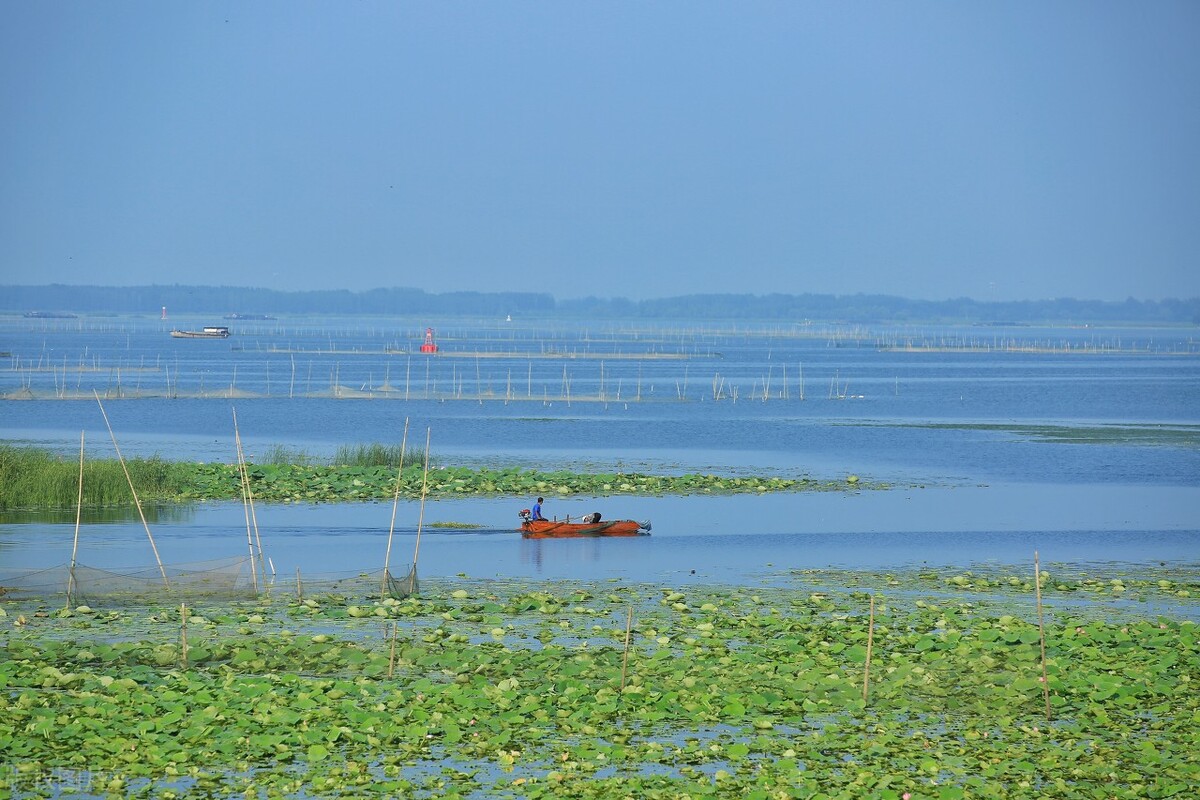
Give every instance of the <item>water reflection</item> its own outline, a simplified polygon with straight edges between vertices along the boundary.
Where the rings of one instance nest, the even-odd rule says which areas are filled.
[[[561,575],[564,568],[570,568],[573,564],[577,569],[582,565],[596,565],[606,561],[611,553],[615,539],[585,538],[573,539],[527,539],[522,537],[520,541],[520,563],[532,567],[532,574],[540,577],[548,574]],[[547,570],[547,559],[552,567]]]
[[[14,525],[39,523],[53,525],[74,524],[78,513],[73,509],[25,509],[0,511],[0,525]],[[147,524],[183,524],[195,519],[195,505],[191,504],[144,505],[142,510]],[[117,524],[142,521],[136,507],[113,507],[109,508],[85,508],[78,514],[80,523],[85,525],[102,524]]]

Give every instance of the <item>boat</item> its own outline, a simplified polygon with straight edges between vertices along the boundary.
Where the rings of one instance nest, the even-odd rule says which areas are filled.
[[[172,330],[170,333],[172,337],[179,338],[226,338],[231,335],[228,327],[214,326],[206,326],[201,331]]]
[[[565,521],[551,520],[532,520],[530,510],[524,508],[519,514],[522,521],[520,529],[523,537],[532,539],[557,538],[627,537],[649,535],[651,528],[650,521],[617,520],[603,521],[598,513],[586,515],[578,521],[572,522],[569,517]]]

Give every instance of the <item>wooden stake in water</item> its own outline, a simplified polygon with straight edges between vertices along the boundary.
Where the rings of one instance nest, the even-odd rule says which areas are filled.
[[[875,597],[871,594],[870,603],[868,634],[864,672],[863,697],[864,704],[867,701],[869,692],[869,672],[872,654],[873,637],[875,602]]]
[[[296,567],[296,584],[297,598],[298,602],[303,602],[303,597],[301,575],[300,567]]]
[[[629,653],[630,649],[633,609],[630,605],[628,611],[624,645],[624,649],[620,687],[622,691],[625,687]]]
[[[147,522],[135,488],[111,426],[97,391],[93,390],[94,396],[99,406],[127,481],[145,531],[147,535],[165,587],[169,588],[169,582],[162,562]]]
[[[381,599],[386,599],[388,595],[389,581],[390,555],[393,541],[394,527],[397,511],[399,494],[401,490],[405,451],[410,418],[406,418],[403,432],[400,459],[395,486],[392,511],[381,584]]]
[[[185,603],[181,603],[181,664],[183,669],[186,670],[188,666],[188,650],[187,627],[187,611]]]
[[[389,660],[388,679],[392,678],[394,674],[395,661],[396,655],[397,633],[397,623],[393,621],[392,626]]]
[[[1040,585],[1040,568],[1038,552],[1035,551],[1034,565],[1035,569],[1035,584],[1039,631],[1041,662],[1041,679],[1045,704],[1045,714],[1048,722],[1051,718],[1051,709],[1049,696],[1046,657],[1044,619]]]
[[[75,595],[75,569],[77,561],[77,553],[81,520],[84,468],[84,444],[85,432],[81,431],[80,455],[76,519],[75,526],[67,595],[67,607],[72,606]]]

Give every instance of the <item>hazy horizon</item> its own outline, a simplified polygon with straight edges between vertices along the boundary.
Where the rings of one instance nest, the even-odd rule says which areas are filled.
[[[1066,303],[1073,304],[1108,304],[1115,305],[1131,301],[1139,303],[1173,303],[1184,304],[1200,302],[1200,295],[1190,297],[1178,296],[1159,298],[1130,297],[1108,300],[1082,296],[1068,296],[1038,299],[1016,298],[1005,300],[973,298],[966,296],[931,299],[874,292],[831,293],[825,292],[769,293],[733,292],[686,292],[658,297],[634,298],[618,295],[557,295],[547,292],[540,292],[557,303],[570,304],[586,300],[647,302],[700,297],[763,298],[773,295],[800,297],[831,298],[836,301],[852,301],[858,297],[879,298],[900,303],[949,303],[964,301],[985,305],[1040,304]],[[421,291],[431,296],[449,295],[458,292],[477,292],[484,295],[509,293],[505,291],[492,292],[467,288],[432,291],[413,286],[380,286],[361,289],[328,288],[306,289],[285,289],[227,284],[171,284],[157,283],[135,284],[65,283],[58,282],[49,284],[1,283],[0,288],[47,289],[62,287],[68,290],[97,289],[101,290],[158,288],[163,290],[192,289],[203,291],[263,291],[287,293],[328,292],[346,291],[356,295],[366,295],[374,292],[409,291]]]
[[[1200,5],[1169,1],[1147,5],[1071,2],[959,5],[935,3],[767,4],[587,2],[509,5],[244,3],[63,2],[12,5],[0,40],[0,285],[37,275],[39,285],[214,285],[291,291],[409,287],[436,294],[465,290],[641,300],[696,294],[880,295],[917,300],[1034,301],[1067,298],[1109,301],[1200,297],[1200,47]]]

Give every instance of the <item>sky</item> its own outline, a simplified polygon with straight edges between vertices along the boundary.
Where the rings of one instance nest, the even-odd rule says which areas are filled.
[[[25,0],[4,4],[0,32],[0,284],[203,284],[296,290],[410,287],[430,291],[539,291],[563,299],[593,296],[641,299],[701,293],[882,294],[929,300],[1155,299],[1200,297],[1200,2],[1035,1],[1006,2],[535,2],[206,2]]]

